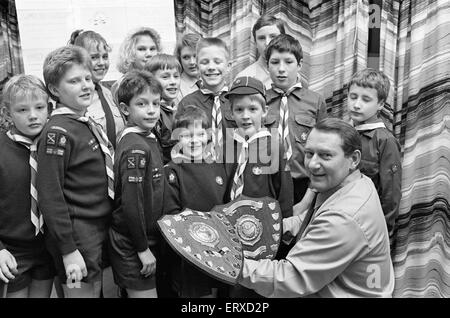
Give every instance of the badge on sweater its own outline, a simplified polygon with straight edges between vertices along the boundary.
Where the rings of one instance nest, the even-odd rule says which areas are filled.
[[[138,165],[139,169],[144,169],[146,166],[146,159],[145,157],[141,157],[140,156]]]
[[[61,134],[58,141],[58,146],[62,148],[65,148],[67,140],[66,136],[62,134]]]
[[[136,167],[136,159],[133,155],[133,157],[127,157],[127,168],[130,169],[135,169]]]
[[[170,171],[168,178],[169,183],[174,184],[176,182],[176,178],[175,173],[171,172]]]
[[[52,132],[48,132],[47,135],[46,141],[46,145],[56,145],[56,138],[57,134]]]

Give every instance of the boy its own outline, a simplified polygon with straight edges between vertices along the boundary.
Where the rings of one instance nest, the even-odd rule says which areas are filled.
[[[353,124],[360,134],[362,146],[361,172],[371,178],[378,192],[385,217],[388,229],[389,236],[392,243],[395,221],[398,214],[401,195],[401,161],[400,146],[397,140],[386,128],[382,120],[379,116],[379,112],[383,107],[389,92],[390,84],[389,80],[385,74],[379,71],[369,68],[354,74],[349,84],[348,99],[348,107]]]
[[[39,169],[37,177],[37,186],[40,209],[48,227],[48,248],[54,259],[60,282],[68,282],[63,285],[65,297],[99,297],[101,288],[101,280],[108,226],[111,214],[114,195],[114,177],[112,168],[112,147],[101,127],[90,118],[84,116],[91,102],[94,88],[91,72],[92,62],[86,50],[76,46],[67,46],[56,49],[47,56],[44,62],[43,73],[47,89],[51,97],[56,101],[57,105],[43,131],[42,136],[38,143],[38,157]]]
[[[267,66],[267,62],[264,53],[267,46],[271,40],[280,34],[285,34],[285,26],[283,21],[271,15],[263,15],[257,20],[252,29],[252,34],[256,44],[258,55],[258,59],[238,74],[236,78],[244,76],[250,76],[262,81],[266,88],[270,90],[272,82]]]
[[[171,140],[174,113],[176,110],[176,100],[179,93],[181,66],[175,56],[164,54],[158,54],[149,59],[145,66],[145,70],[151,72],[161,85],[162,89],[160,109],[160,119],[155,130],[162,149],[164,164],[168,163],[171,159],[170,154],[172,148],[175,142]]]
[[[43,232],[43,219],[37,207],[35,194],[36,188],[35,180],[37,167],[36,158],[36,142],[48,118],[48,96],[42,82],[34,76],[28,75],[18,75],[13,77],[5,84],[3,92],[3,106],[2,111],[13,124],[9,131],[0,134],[0,189],[0,291],[7,287],[7,297],[21,298],[50,297],[53,280],[54,271],[51,257],[45,247]]]
[[[212,132],[213,160],[220,161],[223,157],[223,143],[226,132],[226,128],[230,127],[235,128],[236,126],[232,118],[229,103],[224,97],[224,95],[228,89],[226,85],[226,79],[230,69],[229,52],[225,43],[220,38],[204,38],[199,40],[197,47],[197,63],[202,83],[200,89],[182,99],[177,107],[180,112],[186,105],[196,105],[202,108],[208,116],[208,123],[211,128]]]
[[[134,70],[128,72],[124,77],[118,89],[119,107],[127,119],[127,126],[119,138],[115,162],[115,173],[116,177],[115,188],[116,196],[111,226],[109,231],[110,257],[115,281],[118,286],[126,289],[130,298],[157,298],[155,275],[159,241],[156,221],[162,215],[163,203],[163,194],[165,190],[165,179],[163,173],[163,164],[157,140],[151,131],[157,123],[160,117],[160,101],[162,88],[160,84],[149,72]]]
[[[251,77],[240,77],[235,80],[229,92],[226,96],[230,101],[232,113],[238,128],[234,130],[232,151],[227,151],[225,160],[228,174],[233,178],[230,179],[231,187],[230,197],[232,201],[242,194],[255,198],[267,196],[276,198],[279,202],[283,218],[292,216],[293,194],[292,180],[284,153],[284,149],[278,137],[278,131],[274,128],[272,135],[263,124],[267,111],[265,96],[265,88],[263,82]],[[245,288],[237,286],[231,289],[230,297],[257,297],[255,293]],[[226,145],[228,150],[230,143],[227,139]]]
[[[265,55],[270,75],[274,85],[267,93],[266,98],[269,111],[266,120],[266,127],[271,128],[278,128],[290,167],[294,188],[294,204],[298,203],[303,197],[307,190],[309,181],[304,166],[304,147],[308,134],[316,122],[326,117],[326,105],[324,99],[318,94],[303,87],[298,76],[302,65],[302,48],[298,40],[287,34],[281,34],[272,40],[265,51]]]
[[[223,163],[209,163],[210,153],[207,146],[208,142],[207,130],[209,126],[209,121],[205,112],[199,107],[190,105],[178,110],[175,116],[174,129],[174,136],[179,142],[173,149],[171,162],[165,166],[165,171],[171,191],[167,192],[165,214],[176,214],[187,208],[199,211],[208,212],[215,206],[224,204],[228,202],[228,187],[226,171]],[[167,248],[166,261],[170,267],[169,273],[174,288],[180,297],[216,297],[224,292],[225,285],[205,275],[186,262],[181,259]]]

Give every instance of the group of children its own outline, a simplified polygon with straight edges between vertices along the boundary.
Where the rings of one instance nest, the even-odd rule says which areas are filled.
[[[55,275],[65,297],[100,297],[102,270],[111,264],[115,283],[131,297],[254,297],[249,290],[227,286],[207,276],[183,260],[169,248],[157,229],[156,222],[162,215],[179,213],[185,208],[206,211],[244,195],[254,197],[270,196],[278,200],[284,217],[292,216],[294,203],[297,210],[304,211],[311,201],[315,190],[310,188],[304,165],[304,146],[309,132],[316,123],[327,116],[324,98],[301,85],[299,73],[302,65],[302,49],[298,40],[285,33],[283,24],[277,18],[262,16],[252,30],[260,54],[257,70],[250,75],[238,76],[229,89],[226,80],[231,65],[227,46],[220,38],[205,38],[192,34],[185,35],[177,46],[174,56],[161,53],[160,36],[152,28],[140,28],[129,35],[121,46],[118,68],[123,74],[110,91],[100,83],[108,70],[110,48],[102,36],[92,31],[75,31],[69,45],[55,50],[46,57],[43,68],[45,85],[34,76],[16,75],[4,86],[2,112],[14,124],[8,132],[0,135],[0,207],[0,278],[8,297],[49,297]],[[389,80],[379,71],[367,69],[354,75],[349,85],[348,104],[352,120],[363,140],[362,171],[372,178],[379,192],[389,231],[393,233],[399,203],[401,170],[399,145],[378,116],[389,92]],[[282,260],[288,247],[281,247],[277,257]]]

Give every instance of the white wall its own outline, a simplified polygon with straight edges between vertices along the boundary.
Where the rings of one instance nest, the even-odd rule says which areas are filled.
[[[54,49],[66,45],[72,32],[77,29],[93,30],[101,34],[113,49],[110,55],[111,65],[105,80],[113,80],[121,76],[116,69],[116,64],[118,49],[123,39],[130,29],[141,26],[149,26],[160,32],[164,53],[172,54],[176,42],[175,23],[173,1],[151,0],[23,0],[16,0],[16,5],[24,64],[26,73],[35,75],[42,79],[42,66],[46,55]]]

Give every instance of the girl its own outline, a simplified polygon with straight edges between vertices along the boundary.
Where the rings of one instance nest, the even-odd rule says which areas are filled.
[[[175,55],[178,59],[182,68],[179,96],[178,97],[178,101],[187,95],[197,90],[198,88],[196,84],[199,79],[199,75],[196,60],[196,47],[197,43],[202,37],[197,34],[190,33],[184,35],[181,40],[177,45],[175,49]]]
[[[117,66],[118,70],[123,74],[131,70],[137,69],[142,70],[149,59],[161,51],[160,36],[158,32],[149,27],[141,27],[129,33],[122,43],[119,52],[119,56]],[[111,89],[114,99],[117,104],[117,90],[123,77],[122,75],[113,85]]]
[[[91,58],[93,67],[92,72],[92,79],[95,86],[95,90],[93,94],[91,105],[87,109],[86,116],[91,117],[95,121],[102,126],[114,148],[116,144],[116,137],[123,129],[125,125],[124,121],[118,108],[115,104],[110,90],[100,83],[105,77],[110,65],[109,58],[109,53],[111,49],[104,38],[99,34],[93,31],[76,30],[71,35],[69,43],[86,49]]]

